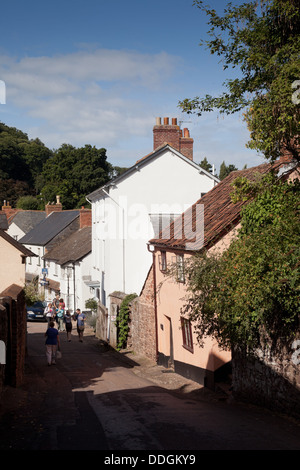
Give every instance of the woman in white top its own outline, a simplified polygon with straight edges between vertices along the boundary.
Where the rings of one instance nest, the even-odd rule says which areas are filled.
[[[47,307],[45,308],[44,313],[45,315],[46,313],[46,318],[48,322],[48,326],[53,319],[53,310],[52,303],[49,303]]]

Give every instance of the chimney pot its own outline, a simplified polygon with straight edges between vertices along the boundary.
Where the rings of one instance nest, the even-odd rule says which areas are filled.
[[[189,130],[186,128],[183,132],[177,124],[177,118],[172,118],[172,126],[169,125],[169,118],[163,118],[164,125],[162,126],[158,124],[161,123],[161,118],[156,118],[156,123],[157,125],[153,127],[153,151],[164,145],[168,144],[180,152],[185,156],[191,160],[193,160],[193,140],[190,136]]]

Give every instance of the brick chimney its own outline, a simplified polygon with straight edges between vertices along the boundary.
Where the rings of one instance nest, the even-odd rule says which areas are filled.
[[[191,160],[193,160],[193,140],[190,136],[188,129],[186,128],[182,131],[178,125],[176,118],[172,118],[172,124],[169,123],[169,118],[165,117],[163,120],[163,125],[161,122],[161,118],[156,118],[156,124],[153,129],[153,151],[160,147],[164,145],[168,144],[178,151]]]
[[[87,209],[83,207],[80,210],[80,228],[87,227],[91,227],[92,225],[92,213],[91,209]]]
[[[10,218],[18,212],[21,210],[19,209],[11,208],[10,204],[5,199],[2,206],[2,211],[4,211],[8,221],[9,221]]]
[[[62,210],[62,205],[60,202],[60,196],[56,196],[56,204],[51,204],[49,203],[45,206],[46,218],[50,213],[55,212],[61,212]]]

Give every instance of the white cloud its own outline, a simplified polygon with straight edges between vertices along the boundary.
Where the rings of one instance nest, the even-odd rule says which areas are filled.
[[[9,124],[17,127],[28,134],[30,138],[39,137],[49,148],[58,148],[63,143],[69,143],[75,146],[89,144],[107,148],[109,162],[127,167],[152,150],[152,130],[156,116],[176,117],[182,120],[182,115],[177,106],[179,99],[192,93],[190,71],[185,68],[181,58],[163,52],[158,54],[142,54],[134,51],[98,49],[93,50],[87,49],[75,53],[48,57],[25,57],[20,60],[6,56],[0,56],[0,79],[6,83],[6,103],[4,112],[14,123]],[[200,118],[187,116],[183,117],[189,122],[183,122],[183,127],[188,127],[194,140],[194,160],[199,163],[204,156],[218,168],[224,159],[227,164],[233,163],[240,169],[246,163],[250,166],[258,164],[263,160],[244,146],[249,137],[241,116],[227,116],[218,120],[215,114],[209,114]],[[193,86],[198,87],[202,84],[193,82]]]
[[[179,58],[163,53],[151,55],[130,51],[124,51],[99,49],[94,51],[80,51],[76,53],[49,57],[25,57],[19,61],[6,57],[2,57],[0,68],[0,77],[5,81],[7,89],[7,105],[12,105],[23,112],[36,123],[34,129],[38,137],[51,147],[58,147],[64,142],[80,145],[89,144],[107,147],[118,144],[118,140],[128,138],[129,134],[138,136],[148,133],[153,123],[151,100],[155,95],[160,93],[180,62]],[[29,133],[27,128],[22,130]]]

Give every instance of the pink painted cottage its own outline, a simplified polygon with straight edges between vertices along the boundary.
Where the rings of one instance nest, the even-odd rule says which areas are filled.
[[[156,347],[155,355],[158,363],[167,367],[173,368],[175,372],[204,385],[210,388],[214,388],[217,381],[230,369],[231,353],[220,349],[215,341],[209,338],[205,340],[204,347],[200,347],[196,339],[191,322],[181,312],[186,294],[185,274],[183,268],[185,259],[202,250],[222,253],[229,245],[238,230],[241,216],[241,209],[245,202],[232,203],[230,195],[232,191],[231,183],[239,176],[244,176],[251,180],[258,174],[262,175],[270,171],[271,165],[267,163],[255,167],[232,172],[222,181],[199,200],[171,225],[161,232],[159,236],[149,241],[148,249],[153,252],[153,265],[138,302],[145,305],[145,296],[149,294],[149,287],[153,284],[153,308],[154,314],[153,329],[155,329]],[[275,164],[280,174],[292,171],[288,163]],[[166,268],[171,264],[176,266],[176,277],[166,276]]]

